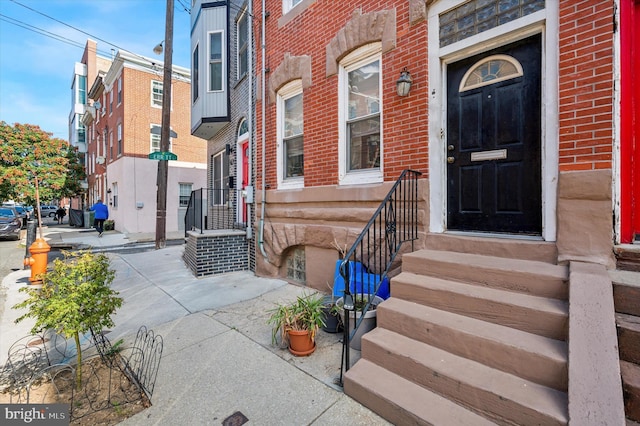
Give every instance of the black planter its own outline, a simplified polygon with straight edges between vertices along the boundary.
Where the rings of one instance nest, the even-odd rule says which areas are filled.
[[[323,331],[330,333],[337,333],[343,330],[342,326],[342,322],[338,313],[336,312],[332,313],[331,310],[333,306],[332,299],[331,297],[326,297],[324,301],[325,307],[323,308],[325,325],[326,326],[322,327]]]

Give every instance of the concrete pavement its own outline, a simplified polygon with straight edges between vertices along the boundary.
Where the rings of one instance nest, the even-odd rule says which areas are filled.
[[[345,395],[335,381],[339,375],[341,351],[340,335],[318,332],[317,350],[309,357],[294,357],[287,350],[271,345],[271,329],[266,323],[270,310],[277,303],[290,300],[311,290],[279,280],[259,278],[249,271],[196,279],[182,262],[183,246],[170,244],[181,235],[167,235],[168,246],[161,250],[145,250],[153,246],[153,238],[147,235],[126,235],[111,231],[105,232],[100,239],[93,230],[79,230],[64,225],[47,227],[45,237],[53,247],[83,246],[109,252],[117,276],[112,285],[125,301],[114,317],[115,325],[107,335],[113,343],[122,337],[126,344],[133,344],[136,332],[142,324],[163,337],[164,349],[150,408],[124,421],[122,425],[190,425],[219,424],[238,410],[249,420],[247,424],[266,425],[384,425],[388,423],[369,410]],[[17,289],[28,284],[29,270],[11,272],[2,282],[6,295],[4,314],[1,319],[0,363],[4,363],[9,345],[29,332],[30,323],[13,324],[19,313],[10,308],[24,296]]]

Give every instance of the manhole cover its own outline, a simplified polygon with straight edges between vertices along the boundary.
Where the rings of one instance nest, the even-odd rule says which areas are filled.
[[[239,426],[245,424],[248,420],[248,419],[245,415],[238,411],[229,416],[224,421],[223,419],[222,425],[225,426]]]

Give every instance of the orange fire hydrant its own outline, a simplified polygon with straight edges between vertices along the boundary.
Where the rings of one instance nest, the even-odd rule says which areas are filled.
[[[38,237],[29,248],[29,250],[31,257],[25,259],[24,262],[25,266],[30,266],[31,270],[31,275],[29,279],[33,285],[42,281],[39,275],[46,272],[48,261],[48,252],[50,251],[50,247],[44,239]]]

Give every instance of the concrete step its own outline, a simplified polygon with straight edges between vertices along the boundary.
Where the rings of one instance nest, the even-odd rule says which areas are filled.
[[[362,358],[378,365],[382,365],[393,373],[401,375],[405,372],[411,372],[408,378],[417,384],[470,409],[499,424],[538,425],[566,425],[568,421],[568,402],[566,393],[527,380],[437,348],[383,328],[377,328],[363,337]],[[368,375],[364,374],[360,377],[361,385],[367,386]]]
[[[610,270],[609,275],[613,283],[613,287],[614,303],[616,312],[638,316],[640,316],[640,272],[636,272],[620,270]]]
[[[638,422],[640,422],[640,365],[631,363],[621,360],[620,365],[625,403],[625,413],[628,419]]]
[[[614,252],[616,257],[616,261],[617,269],[638,272],[640,272],[640,244],[628,244],[616,245],[614,248]]]
[[[619,356],[621,360],[638,364],[640,364],[640,317],[631,315],[616,313],[616,321],[618,340]]]
[[[556,243],[533,240],[479,236],[459,235],[448,233],[443,234],[427,234],[425,241],[425,248],[437,251],[448,251],[475,254],[479,254],[504,258],[528,260],[543,262],[553,264],[557,264],[557,248]]]
[[[371,409],[384,418],[397,425],[414,425],[479,426],[496,424],[445,398],[362,358],[359,362],[344,375],[344,390],[347,395]]]
[[[386,329],[449,352],[543,385],[566,392],[568,376],[567,367],[567,344],[561,341],[526,332],[438,309],[399,299],[394,296],[380,305],[377,310],[377,327]],[[401,371],[401,375],[411,377],[411,371]]]
[[[463,253],[429,250],[425,249],[403,255],[403,272],[433,276],[441,278],[479,284],[492,287],[539,296],[567,300],[568,296],[568,270],[567,266],[553,265],[542,262]]]
[[[566,340],[568,321],[568,303],[554,298],[541,297],[478,285],[470,284],[407,272],[403,272],[392,279],[393,298],[398,298],[471,317],[559,340]]]

